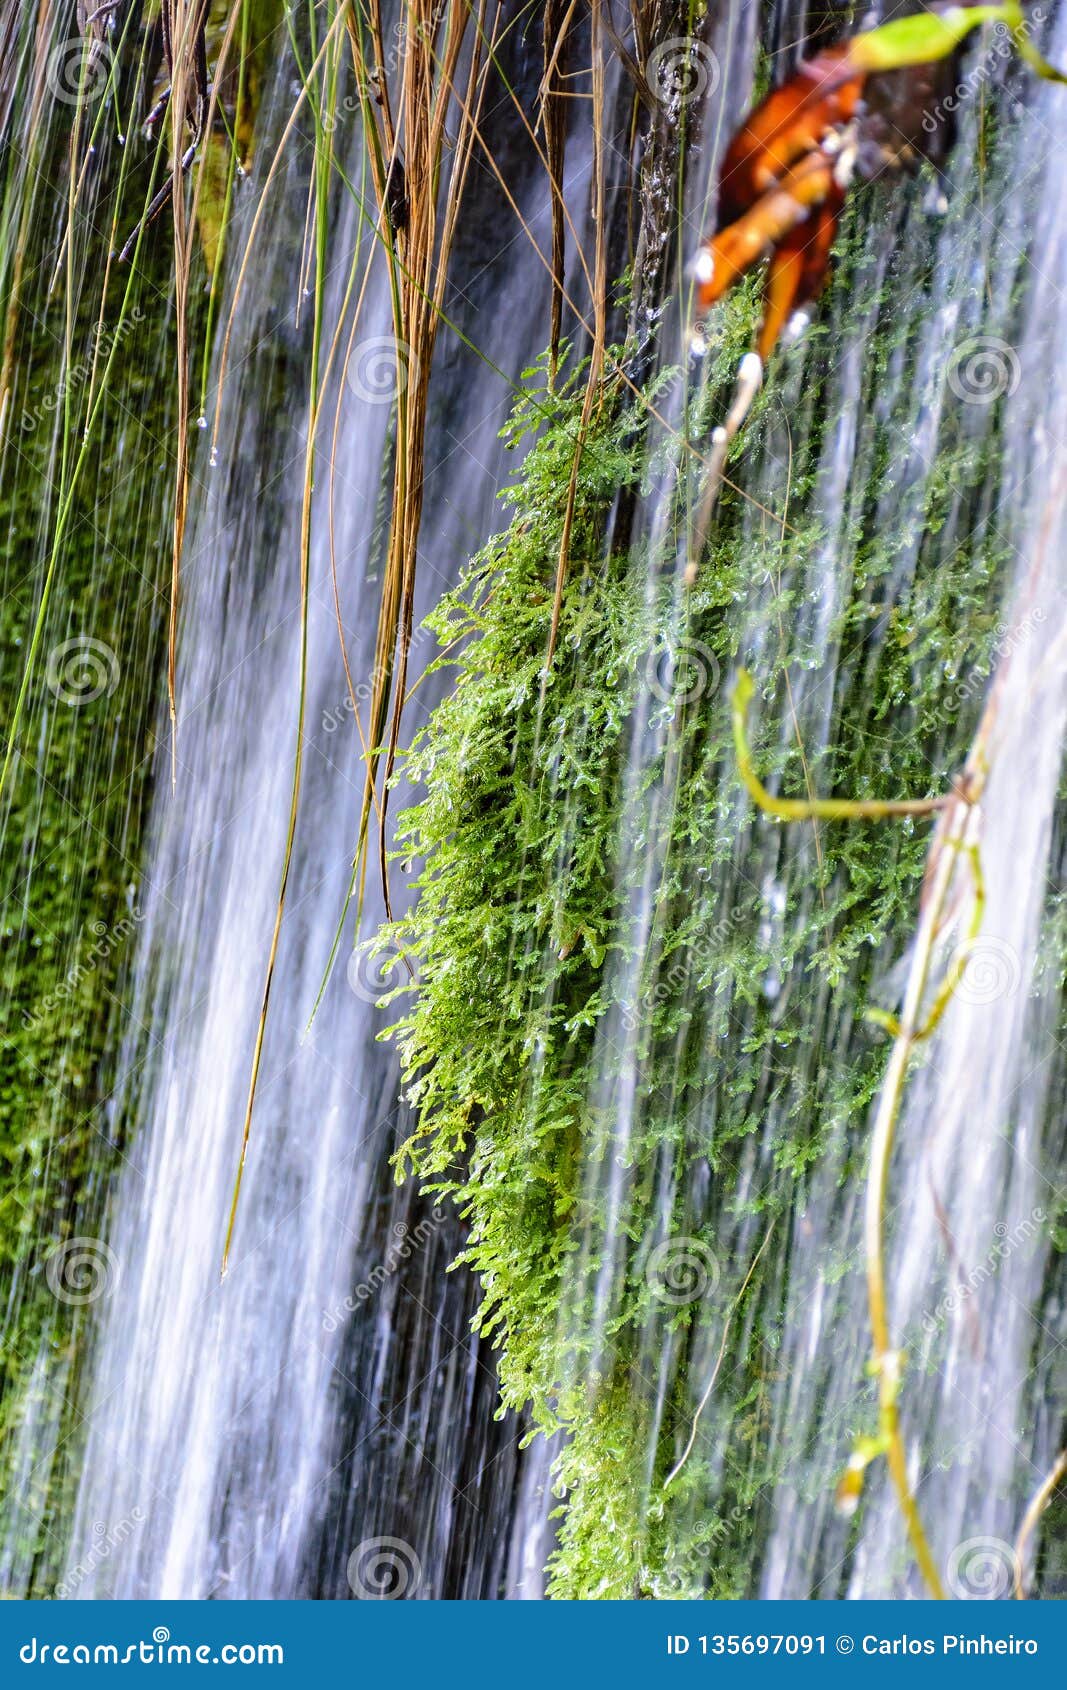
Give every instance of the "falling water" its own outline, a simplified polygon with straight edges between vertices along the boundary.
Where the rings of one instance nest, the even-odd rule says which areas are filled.
[[[993,767],[981,810],[980,858],[987,892],[981,935],[935,1043],[914,1071],[892,1172],[889,1257],[892,1327],[909,1356],[901,1405],[917,1496],[951,1595],[1002,1595],[1010,1591],[1022,1505],[1046,1474],[1063,1435],[1054,1411],[1059,1299],[1046,1281],[1049,1216],[1056,1206],[1056,1103],[1062,1092],[1055,970],[1038,959],[1061,847],[1052,824],[1065,732],[1064,391],[1049,379],[1065,327],[1059,289],[1067,216],[1061,197],[1039,202],[1049,157],[1064,148],[1054,92],[1044,91],[1014,123],[984,200],[978,100],[965,101],[942,208],[928,192],[871,221],[853,290],[825,305],[833,354],[811,502],[818,526],[805,556],[790,558],[783,584],[798,596],[785,633],[773,606],[784,580],[766,518],[780,509],[813,415],[800,350],[776,376],[767,429],[741,474],[751,502],[741,554],[751,560],[749,591],[732,615],[746,660],[758,673],[787,639],[792,680],[781,740],[801,739],[813,768],[833,742],[835,702],[890,625],[884,611],[856,652],[834,632],[869,530],[893,535],[895,558],[881,596],[892,607],[932,563],[947,569],[965,543],[993,543],[1014,560],[1003,578],[992,658],[999,688]],[[862,1238],[864,1122],[838,1118],[813,1167],[785,1200],[792,1216],[768,1252],[762,1306],[743,1300],[785,1188],[774,1145],[790,1098],[855,1065],[869,1040],[839,989],[836,1002],[798,957],[785,977],[770,958],[813,911],[818,838],[809,826],[758,828],[723,869],[689,863],[689,894],[712,944],[681,962],[656,952],[679,786],[670,751],[675,729],[646,682],[636,708],[620,856],[626,942],[609,997],[622,1006],[681,1001],[705,1051],[701,1073],[685,1079],[681,1035],[664,1084],[622,1013],[600,1022],[590,1109],[607,1125],[586,1156],[586,1218],[578,1260],[591,1302],[575,1297],[573,1320],[593,1319],[603,1377],[620,1367],[646,1436],[645,1466],[633,1474],[651,1533],[670,1503],[655,1456],[680,1388],[688,1405],[667,1464],[704,1463],[673,1518],[699,1555],[651,1576],[646,1594],[922,1595],[887,1479],[875,1468],[858,1531],[835,1512],[835,1489],[857,1434],[874,1429],[864,1375],[870,1351]],[[716,1134],[730,1107],[736,1053],[757,1030],[759,1006],[731,1002],[717,953],[730,953],[751,888],[761,891],[760,942],[769,953],[762,1010],[787,1028],[795,1065],[785,1093],[769,1086],[735,1161],[722,1162]],[[771,1379],[762,1439],[751,1459],[767,1475],[755,1498],[738,1506],[728,1466],[739,1421],[730,1374],[756,1335],[756,1321],[781,1339],[762,1353]],[[945,447],[993,442],[1003,401],[1002,481],[951,495],[948,519],[931,533],[923,521]],[[615,1335],[628,1307],[640,1186],[652,1180],[657,1230],[643,1241],[644,1277],[654,1289],[635,1352]],[[704,707],[720,680],[718,663],[692,633],[680,599],[670,649]],[[732,762],[698,770],[735,828],[742,828]],[[655,581],[673,486],[660,485],[645,514]],[[960,700],[976,725],[991,678],[987,668],[958,676]],[[900,329],[874,383],[866,354],[888,311]],[[881,950],[882,992],[891,997],[905,966],[899,932]],[[877,457],[890,439],[894,472],[885,479]],[[718,1566],[742,1540],[740,1569]],[[640,1148],[655,1136],[662,1148],[649,1165]],[[695,1298],[695,1332],[677,1314]]]
[[[1063,454],[1065,392],[1046,375],[1065,328],[1062,298],[1050,282],[1063,258],[1067,212],[1059,196],[1038,205],[1029,243],[1020,231],[1018,203],[1027,204],[1039,146],[1064,151],[1053,103],[1045,92],[1019,127],[991,258],[994,290],[1009,298],[1013,276],[1022,272],[1023,304],[1013,341],[989,339],[982,350],[1005,394],[1003,480],[992,518],[1013,556],[995,650],[996,710],[989,782],[981,804],[979,847],[986,899],[980,937],[944,1023],[910,1083],[891,1180],[890,1254],[891,1320],[909,1358],[901,1406],[918,1500],[951,1595],[1005,1595],[1011,1587],[1020,1497],[1038,1488],[1056,1451],[1062,1430],[1046,1406],[1058,1393],[1035,1338],[1035,1320],[1057,1331],[1057,1304],[1044,1307],[1049,1214],[1055,1203],[1057,1062],[1055,983],[1039,964],[1042,930],[1059,873],[1052,811],[1062,766],[1066,700],[1063,657],[1067,585],[1063,568],[1067,483]],[[858,1209],[834,1199],[842,1174],[831,1162],[798,1241],[788,1319],[794,1365],[781,1412],[799,1452],[849,1418],[842,1358],[861,1364],[869,1342],[864,1289],[858,1273],[834,1285],[804,1261],[824,1229],[838,1235],[860,1262]],[[830,1593],[845,1561],[846,1527],[834,1519],[825,1465],[802,1455],[779,1494],[763,1584],[766,1595]],[[883,1478],[868,1511],[847,1584],[851,1595],[923,1594],[906,1568],[902,1522]],[[961,250],[950,228],[944,242],[945,284]],[[960,337],[948,285],[941,320],[957,345]],[[930,453],[939,416],[931,414],[919,449]],[[822,1364],[832,1347],[835,1381]],[[1062,19],[1056,48],[1067,38]]]
[[[516,1595],[538,1594],[545,1555],[539,1525],[522,1528],[523,1502],[545,1485],[543,1463],[519,1464],[516,1426],[495,1423],[495,1373],[485,1345],[469,1332],[475,1288],[444,1271],[460,1245],[455,1219],[394,1188],[388,1159],[406,1135],[393,1056],[374,1042],[387,1019],[374,1000],[395,981],[362,952],[338,968],[307,1030],[350,874],[362,786],[357,736],[338,645],[325,497],[317,505],[312,545],[306,762],[297,845],[234,1250],[225,1283],[218,1274],[284,841],[297,691],[300,470],[307,413],[263,407],[260,395],[303,361],[305,341],[292,323],[295,228],[280,217],[256,249],[255,283],[239,315],[217,453],[199,452],[185,553],[176,792],[160,787],[140,898],[143,911],[114,1120],[130,1124],[114,1227],[115,1282],[99,1342],[68,1585],[80,1596],[346,1596],[371,1590],[391,1554],[409,1596],[491,1596],[509,1579]],[[443,331],[434,377],[432,442],[419,568],[421,618],[492,526],[504,467],[497,435],[510,406],[500,368],[515,375],[542,350],[547,282],[514,238],[489,172],[474,183],[455,267],[477,279],[449,303],[461,326],[476,319],[480,365]],[[382,539],[380,508],[395,355],[384,275],[367,299],[348,376],[332,478],[339,587],[353,676],[370,674]],[[347,201],[331,234],[337,252],[351,251],[359,212]],[[440,684],[432,679],[415,694],[408,731],[431,709]],[[568,187],[580,205],[589,164],[574,149]],[[278,199],[302,204],[300,166],[290,163]],[[530,164],[513,138],[507,164],[514,193]],[[123,1548],[99,1562],[93,1540],[120,1531]],[[529,220],[545,244],[544,192],[539,187]],[[382,919],[380,891],[368,891],[365,930]],[[539,74],[529,47],[513,67],[518,81]],[[522,326],[497,301],[526,297]],[[420,633],[412,651],[415,676],[430,654]]]
[[[380,1043],[379,965],[347,948],[308,1027],[351,871],[363,770],[336,631],[327,507],[332,490],[341,613],[355,681],[371,673],[392,410],[375,393],[392,323],[383,280],[368,290],[331,471],[320,462],[313,514],[304,790],[247,1171],[229,1277],[218,1278],[288,812],[298,676],[298,567],[309,323],[294,298],[300,218],[267,218],[236,319],[217,453],[197,451],[184,559],[176,790],[162,745],[114,1091],[103,1127],[121,1159],[116,1191],[85,1205],[112,1267],[88,1359],[78,1497],[59,1593],[80,1596],[286,1597],[370,1595],[385,1556],[409,1597],[542,1596],[555,1530],[551,1467],[562,1441],[518,1447],[523,1426],[494,1419],[498,1388],[489,1344],[469,1329],[479,1288],[447,1265],[464,1245],[463,1223],[392,1180],[389,1157],[409,1133],[394,1056]],[[799,740],[818,777],[850,696],[862,696],[899,611],[968,545],[1011,555],[993,582],[999,705],[979,842],[987,895],[980,944],[936,1039],[911,1074],[891,1178],[889,1257],[893,1333],[908,1354],[901,1408],[919,1505],[950,1583],[992,1564],[999,1593],[1021,1509],[1059,1447],[1055,1343],[1063,1318],[1045,1261],[1052,1131],[1065,1083],[1054,1040],[1055,977],[1041,943],[1064,846],[1052,819],[1067,712],[1063,662],[1067,393],[1054,382],[1067,316],[1055,284],[1067,258],[1067,206],[1038,192],[1063,147],[1055,88],[1014,111],[988,174],[977,98],[964,105],[943,216],[916,185],[878,184],[857,194],[855,268],[779,366],[735,472],[747,500],[732,533],[747,579],[721,614],[729,651],[763,674],[788,650],[790,686],[774,726],[782,749]],[[698,487],[692,460],[663,441],[701,411],[700,372],[665,398],[630,547],[648,582],[648,618],[675,674],[687,663],[712,731],[687,765],[663,664],[645,671],[628,739],[617,867],[621,938],[590,1067],[580,1218],[560,1323],[591,1322],[591,1387],[622,1366],[643,1444],[633,1455],[643,1528],[697,1535],[697,1561],[667,1552],[641,1593],[803,1595],[917,1594],[897,1510],[877,1467],[855,1523],[834,1513],[834,1487],[856,1435],[872,1428],[860,1212],[868,1116],[838,1107],[834,1087],[872,1057],[852,959],[833,986],[791,940],[817,912],[820,832],[752,819],[723,726],[730,673],[693,634],[680,578],[666,630],[654,618],[658,590],[676,564],[675,508]],[[509,386],[546,341],[547,280],[488,171],[474,171],[447,310],[486,361],[443,328],[434,367],[417,619],[495,528]],[[686,240],[708,225],[717,159],[750,91],[758,7],[738,3],[713,22],[718,67],[685,183]],[[687,782],[699,790],[728,848],[684,867],[699,942],[683,958],[660,955],[660,888],[678,850],[671,828]],[[33,1367],[13,1460],[28,1495],[61,1442],[45,1346]],[[504,105],[494,116],[493,147],[542,251],[548,246],[545,186]],[[936,533],[923,522],[948,449],[998,450],[1000,480],[951,490]],[[826,1112],[817,1157],[783,1167],[777,1137],[800,1095]],[[872,534],[896,543],[860,634],[843,621]],[[669,994],[685,1011],[676,1046],[645,1067],[641,1011]],[[874,997],[894,1003],[909,937],[898,930],[874,940]],[[769,1023],[782,1043],[750,1086],[737,1130],[736,1056]],[[962,390],[975,335],[1008,372],[996,404]],[[743,932],[767,953],[758,999],[735,994],[726,965]],[[655,1277],[673,1253],[704,1290],[689,1320]],[[541,72],[538,43],[511,38],[511,79],[530,110]],[[568,157],[568,199],[584,238],[590,160],[576,141]],[[803,8],[785,0],[764,33],[786,59],[803,33]],[[676,298],[660,332],[662,364],[685,364],[686,308]],[[284,52],[259,122],[276,135],[292,95]],[[272,192],[285,207],[305,205],[306,163],[295,149]],[[448,681],[432,673],[413,696],[404,736],[427,719]],[[616,1335],[635,1278],[648,1286],[632,1354]],[[351,253],[359,214],[347,196],[333,212],[332,251]],[[990,675],[960,673],[960,714],[977,723]],[[810,439],[809,480],[795,510],[785,494]],[[0,1570],[11,1586],[26,1578],[9,1531]],[[631,1215],[650,1190],[652,1227],[635,1239]],[[341,139],[349,181],[359,181],[358,136]],[[338,319],[344,264],[330,280],[326,321]],[[385,913],[372,874],[363,931]],[[758,1350],[759,1389],[735,1385]],[[414,673],[434,655],[417,634]],[[880,778],[893,784],[889,730]]]

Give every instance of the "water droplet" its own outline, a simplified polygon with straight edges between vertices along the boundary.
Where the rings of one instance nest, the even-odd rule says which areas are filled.
[[[206,430],[207,426],[207,421],[206,416],[202,414],[198,419],[197,425],[199,429]]]
[[[212,446],[209,461],[209,467],[213,468],[217,466],[218,459],[217,448],[218,447]]]

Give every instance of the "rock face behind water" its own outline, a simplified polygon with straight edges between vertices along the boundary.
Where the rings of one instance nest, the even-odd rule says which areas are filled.
[[[152,660],[125,666],[111,731],[144,761],[146,697],[159,703],[152,806],[103,811],[126,857],[99,889],[130,913],[122,964],[79,986],[107,1010],[108,1067],[86,1036],[71,1039],[105,1094],[50,1201],[65,1251],[17,1262],[12,1284],[67,1324],[20,1325],[19,1411],[3,1424],[9,1487],[25,1498],[0,1539],[0,1577],[10,1590],[66,1596],[394,1598],[918,1595],[896,1506],[877,1463],[851,1522],[833,1504],[856,1430],[874,1431],[862,1233],[863,1185],[884,1047],[863,1011],[900,1009],[929,835],[927,824],[781,825],[757,814],[738,780],[728,703],[739,660],[757,679],[749,729],[762,775],[776,791],[900,796],[946,789],[999,675],[998,726],[981,824],[983,930],[956,996],[905,1093],[887,1222],[892,1331],[907,1355],[900,1408],[926,1529],[955,1594],[1003,1573],[1026,1498],[1059,1447],[1063,1286],[1049,1244],[1066,1083],[1057,1024],[1062,934],[1051,918],[1065,853],[1056,800],[1064,733],[1067,382],[1061,382],[1067,211],[1056,193],[1062,90],[1010,97],[1001,59],[948,109],[974,55],[929,79],[879,78],[869,95],[870,165],[901,139],[937,163],[945,215],[929,217],[931,173],[881,175],[856,193],[810,333],[776,357],[734,457],[692,592],[682,590],[708,440],[756,323],[742,288],[709,327],[706,358],[690,362],[686,264],[714,217],[717,160],[751,99],[759,44],[786,63],[804,41],[798,0],[717,8],[687,44],[686,8],[662,0],[633,78],[622,53],[606,52],[607,338],[626,347],[589,418],[557,661],[546,678],[499,609],[548,624],[581,402],[538,390],[542,438],[557,430],[552,476],[498,437],[550,334],[552,208],[541,162],[502,81],[491,81],[482,128],[509,190],[475,154],[430,385],[405,739],[430,726],[427,780],[461,796],[437,843],[474,907],[463,956],[425,942],[438,968],[414,980],[415,1003],[443,1001],[461,963],[475,982],[449,1058],[521,1049],[500,1098],[459,1097],[467,1138],[444,1170],[459,1203],[395,1182],[391,1159],[418,1126],[380,995],[400,985],[394,953],[352,949],[352,908],[335,968],[312,1018],[351,879],[365,768],[334,606],[364,724],[385,547],[398,350],[385,267],[371,271],[345,381],[330,377],[311,514],[303,793],[230,1273],[219,1275],[285,843],[300,675],[300,555],[311,325],[302,238],[312,149],[287,152],[236,305],[218,431],[195,432],[182,584],[176,794],[163,700],[169,522],[156,459],[111,441],[153,523],[121,583],[142,578],[154,614]],[[241,248],[295,92],[282,31],[219,280],[205,416],[210,423]],[[422,621],[516,512],[495,579],[475,608],[490,654],[454,683]],[[594,246],[590,101],[567,101],[565,288],[587,325]],[[353,194],[334,184],[325,314],[327,346],[349,290],[349,256],[373,238]],[[533,123],[545,58],[533,24],[505,44],[506,82]],[[507,1195],[494,1276],[447,1270]],[[534,1328],[543,1371],[521,1412],[496,1413]],[[363,180],[354,105],[333,132],[348,185]],[[84,751],[49,690],[41,735],[60,735],[66,777]],[[359,938],[378,932],[388,913],[372,859]],[[145,383],[169,391],[174,351],[161,328]],[[86,600],[117,591],[95,531]],[[497,1332],[476,1327],[487,1290],[505,1314]],[[983,144],[981,100],[1003,119],[995,147]],[[45,815],[57,784],[48,765],[31,799]],[[393,916],[405,911],[407,867],[394,863]],[[116,35],[78,6],[101,54]],[[390,825],[419,797],[398,779]],[[52,1141],[34,1116],[27,1165]],[[551,1284],[523,1330],[524,1291]],[[590,53],[584,24],[569,46],[572,67]],[[570,305],[563,336],[587,345]]]

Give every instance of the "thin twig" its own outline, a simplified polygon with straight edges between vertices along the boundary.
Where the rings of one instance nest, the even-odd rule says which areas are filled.
[[[700,1418],[709,1400],[724,1359],[731,1324],[775,1227],[776,1221],[772,1220],[726,1318],[720,1346],[712,1373],[694,1416],[687,1444],[679,1460],[664,1481],[664,1491],[668,1488],[687,1461],[695,1444]]]
[[[1014,1594],[1016,1599],[1027,1600],[1023,1571],[1030,1541],[1039,1520],[1049,1503],[1061,1480],[1067,1473],[1067,1448],[1059,1454],[1053,1467],[1032,1498],[1024,1515],[1015,1544],[1014,1581]]]

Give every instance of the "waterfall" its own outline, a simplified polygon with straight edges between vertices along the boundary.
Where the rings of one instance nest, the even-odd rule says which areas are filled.
[[[394,1186],[388,1159],[406,1135],[394,1057],[374,1040],[389,1018],[374,1002],[386,984],[379,962],[350,950],[351,922],[325,999],[307,1030],[351,872],[363,773],[334,617],[326,495],[316,505],[312,545],[306,767],[293,873],[233,1256],[225,1283],[219,1271],[284,840],[296,709],[301,461],[307,412],[262,403],[275,379],[298,385],[307,339],[293,323],[297,228],[278,217],[260,237],[230,359],[217,452],[198,452],[185,553],[176,790],[160,780],[140,895],[142,912],[113,1121],[125,1144],[110,1245],[117,1269],[98,1340],[71,1560],[90,1569],[77,1580],[77,1596],[352,1596],[399,1544],[412,1597],[495,1595],[512,1559],[517,1592],[536,1593],[542,1557],[523,1550],[517,1427],[495,1422],[495,1369],[486,1345],[469,1332],[474,1286],[444,1271],[460,1246],[456,1219]],[[547,278],[509,234],[487,267],[486,227],[507,228],[487,172],[472,189],[461,245],[480,265],[454,306],[461,325],[477,319],[481,364],[444,331],[436,365],[417,623],[496,521],[494,502],[508,466],[496,436],[511,407],[507,382],[543,349]],[[394,350],[384,273],[366,304],[348,378],[332,475],[339,588],[357,693],[372,667]],[[539,240],[546,241],[545,203],[518,142],[496,135]],[[359,209],[346,197],[330,234],[338,254],[352,250]],[[433,677],[413,695],[408,731],[430,712],[442,683]],[[580,205],[589,162],[577,146],[568,162],[568,188]],[[384,911],[372,864],[363,932],[373,932]],[[291,162],[278,200],[301,202],[303,170]],[[97,1562],[90,1547],[125,1522],[121,1549]],[[539,73],[535,52],[521,48],[513,72],[527,83]],[[433,653],[416,632],[412,681]],[[327,314],[338,309],[346,267],[338,265]],[[357,135],[345,169],[359,180]],[[524,298],[521,322],[499,303]],[[544,1485],[529,1468],[522,1495]],[[278,105],[292,72],[282,63]]]
[[[175,784],[167,709],[158,687],[151,806],[128,894],[135,918],[113,1034],[119,1074],[97,1123],[108,1155],[67,1175],[63,1215],[107,1270],[94,1308],[28,1351],[20,1413],[5,1425],[7,1472],[21,1494],[0,1536],[0,1582],[30,1589],[27,1518],[63,1541],[56,1595],[83,1598],[906,1597],[924,1595],[883,1460],[873,1460],[854,1516],[834,1503],[850,1452],[877,1428],[862,1228],[870,1133],[890,1041],[865,1012],[898,1012],[920,912],[930,818],[784,824],[758,812],[740,779],[730,703],[742,664],[757,681],[748,732],[773,793],[907,797],[946,791],[993,696],[990,774],[974,824],[984,892],[981,931],[941,1023],[910,1067],[890,1173],[886,1236],[890,1329],[904,1356],[900,1411],[915,1499],[951,1595],[1008,1594],[1021,1513],[1063,1444],[1063,1296],[1050,1241],[1067,1076],[1061,1050],[1063,822],[1056,808],[1067,722],[1067,391],[1057,378],[1066,332],[1067,202],[1048,187],[1066,167],[1063,88],[1036,86],[986,37],[967,44],[955,145],[937,183],[898,174],[853,189],[830,282],[806,330],[779,350],[734,455],[695,584],[685,581],[709,442],[757,309],[742,285],[693,354],[685,265],[714,216],[718,164],[756,84],[760,49],[791,65],[813,21],[802,0],[736,0],[701,22],[698,93],[661,101],[636,145],[650,96],[611,45],[607,78],[610,281],[637,270],[609,320],[632,331],[610,406],[636,403],[609,461],[639,465],[592,499],[593,556],[572,556],[560,650],[535,711],[509,700],[522,805],[544,818],[526,928],[495,907],[483,948],[506,953],[499,1025],[527,1054],[497,1123],[479,1094],[464,1099],[472,1176],[492,1192],[497,1131],[530,1181],[514,1261],[549,1224],[560,1277],[540,1335],[547,1373],[520,1414],[498,1410],[513,1329],[478,1330],[483,1285],[457,1258],[478,1239],[471,1209],[394,1180],[393,1158],[414,1127],[381,995],[404,975],[353,941],[353,907],[321,1003],[319,989],[350,888],[365,772],[336,618],[365,720],[389,518],[396,348],[386,266],[372,269],[348,373],[326,393],[311,512],[303,789],[230,1271],[220,1272],[286,837],[300,685],[300,549],[313,302],[304,269],[312,148],[299,128],[269,189],[266,164],[294,106],[292,43],[280,31],[225,267],[183,546]],[[475,150],[432,370],[405,743],[458,691],[423,621],[508,517],[496,496],[524,476],[499,434],[549,335],[550,191],[509,94],[534,113],[545,64],[535,24],[506,31],[482,126],[502,181]],[[326,343],[349,309],[349,259],[366,232],[361,122],[339,106],[323,312]],[[566,163],[567,281],[580,301],[594,228],[587,90],[576,75]],[[607,815],[572,936],[555,930],[572,861]],[[359,940],[387,925],[372,845]],[[576,978],[553,968],[584,949],[590,960],[566,1029],[550,1019]],[[617,739],[581,695],[590,672],[620,701]],[[558,542],[552,532],[531,597],[549,616]],[[969,913],[962,892],[935,960],[942,977]],[[264,190],[271,194],[246,273],[235,263]],[[630,618],[567,622],[583,594]],[[392,917],[410,904],[408,862],[393,860]],[[420,792],[400,775],[389,795],[391,826]],[[1060,6],[1047,50],[1067,63],[1067,11]]]
[[[1067,217],[1061,197],[1040,198],[1049,158],[1062,150],[1054,89],[1016,106],[996,164],[981,161],[980,89],[997,64],[995,43],[959,104],[959,139],[943,182],[947,204],[928,191],[871,220],[852,282],[821,305],[833,351],[819,404],[828,421],[806,463],[803,434],[815,421],[802,346],[774,374],[768,421],[738,473],[751,503],[740,523],[747,589],[728,613],[746,661],[758,672],[789,651],[781,745],[802,741],[810,769],[825,762],[856,675],[883,650],[893,606],[977,541],[1010,556],[988,606],[994,636],[988,661],[953,678],[961,717],[976,725],[994,674],[999,695],[992,770],[979,815],[985,903],[981,934],[937,1038],[914,1065],[892,1174],[888,1225],[891,1322],[907,1361],[901,1403],[912,1479],[950,1595],[1009,1594],[1021,1512],[1061,1446],[1060,1296],[1047,1277],[1063,1078],[1056,1032],[1059,976],[1040,946],[1057,888],[1062,843],[1052,823],[1065,736],[1062,389],[1048,378],[1064,328],[1058,287]],[[610,1413],[612,1377],[623,1378],[639,1443],[625,1455],[634,1493],[633,1556],[649,1595],[921,1596],[889,1481],[876,1463],[858,1528],[835,1510],[835,1491],[857,1436],[873,1431],[862,1224],[867,1112],[835,1107],[818,1153],[791,1184],[778,1148],[797,1097],[845,1090],[873,1049],[846,990],[831,996],[796,939],[816,908],[813,888],[828,830],[753,824],[737,801],[736,767],[715,748],[683,771],[660,674],[646,675],[636,700],[619,848],[622,942],[590,1066],[589,1113],[602,1126],[589,1143],[568,1340],[582,1356],[594,1331],[589,1418]],[[664,904],[687,786],[705,791],[737,848],[702,863],[684,829],[688,952],[666,952]],[[666,643],[683,708],[718,709],[732,677],[694,630],[680,595]],[[891,537],[891,562],[879,583],[884,607],[848,650],[839,630],[870,534]],[[767,532],[802,461],[814,534],[781,565]],[[646,500],[638,557],[656,592],[681,467]],[[738,1053],[768,1019],[794,1057],[776,1084],[770,1069],[739,1086]],[[963,438],[968,452],[993,452],[1000,478],[938,491],[939,463]],[[768,958],[759,1001],[732,998],[730,951],[753,930]],[[735,1440],[746,1424],[731,1376],[756,1346],[762,1435],[739,1457]],[[873,1002],[899,1004],[906,937],[897,932],[877,944]],[[659,1003],[675,1009],[670,1044],[642,1035]],[[741,1093],[749,1101],[733,1157],[719,1139]],[[873,381],[866,349],[886,335],[891,349]],[[931,767],[935,782],[953,775],[943,747]],[[927,525],[931,499],[943,498],[945,521]],[[666,1470],[657,1454],[676,1414]],[[1052,50],[1064,54],[1067,24],[1062,17]],[[792,597],[787,632],[775,598]]]
[[[1056,1202],[1057,983],[1038,959],[1061,866],[1052,815],[1062,767],[1067,701],[1062,660],[1067,590],[1062,561],[1067,487],[1063,457],[1064,393],[1046,374],[1064,331],[1063,302],[1052,283],[1067,241],[1067,210],[1058,196],[1034,204],[1032,239],[1020,238],[1019,207],[1039,174],[1032,163],[1039,145],[1064,151],[1048,91],[1018,125],[992,261],[1005,297],[1021,271],[1023,303],[1012,335],[973,343],[995,390],[1004,394],[1003,476],[993,518],[1012,558],[993,656],[997,703],[988,786],[981,803],[978,839],[986,897],[980,937],[944,1022],[912,1075],[892,1171],[890,1233],[891,1321],[908,1360],[902,1407],[917,1496],[952,1596],[997,1596],[1011,1592],[1020,1494],[1035,1491],[1055,1457],[1063,1431],[1050,1407],[1063,1387],[1054,1358],[1035,1365],[1035,1322],[1054,1334],[1061,1318],[1046,1284],[1049,1206]],[[864,1289],[856,1272],[834,1285],[810,1259],[814,1240],[835,1234],[860,1262],[859,1213],[840,1202],[841,1166],[830,1162],[797,1245],[787,1324],[796,1367],[780,1408],[798,1452],[849,1419],[843,1360],[859,1368],[869,1347]],[[817,1461],[802,1455],[778,1495],[763,1584],[768,1596],[831,1593],[846,1561],[844,1525],[831,1516],[832,1492]],[[924,1594],[907,1567],[902,1523],[885,1479],[877,1483],[847,1581],[850,1595]],[[961,250],[950,229],[944,241],[945,297]],[[839,1377],[829,1382],[822,1360],[830,1352]],[[1067,21],[1061,18],[1054,49],[1067,44]]]

